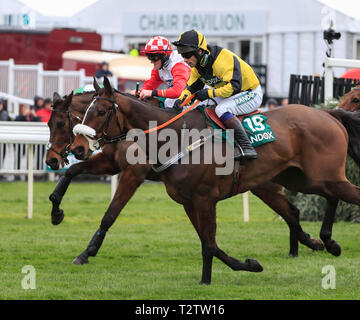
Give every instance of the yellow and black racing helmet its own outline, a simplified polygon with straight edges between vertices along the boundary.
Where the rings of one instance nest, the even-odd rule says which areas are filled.
[[[179,37],[177,41],[172,42],[176,47],[177,45],[177,51],[181,54],[189,52],[198,51],[196,50],[201,49],[205,51],[208,51],[207,46],[207,42],[205,36],[198,31],[197,31],[193,29],[182,33]]]

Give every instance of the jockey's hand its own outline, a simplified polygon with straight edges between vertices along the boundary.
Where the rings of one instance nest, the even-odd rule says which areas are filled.
[[[175,111],[180,112],[182,111],[182,106],[181,108],[182,100],[178,99],[174,102],[173,108]]]
[[[208,90],[209,89],[204,89],[197,91],[194,95],[194,99],[201,101],[203,101],[207,99],[209,99]]]
[[[129,94],[134,95],[135,97],[136,93],[136,90],[135,89],[130,91],[129,90]]]
[[[143,89],[145,90],[141,90],[139,98],[140,100],[144,100],[143,99],[152,97],[152,90],[147,90]]]

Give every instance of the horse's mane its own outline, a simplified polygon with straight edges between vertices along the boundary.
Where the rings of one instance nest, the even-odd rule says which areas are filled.
[[[133,95],[128,93],[122,92],[118,90],[114,89],[115,92],[119,94],[123,95],[145,106],[153,109],[153,110],[165,112],[166,113],[177,114],[177,111],[172,108],[169,108],[161,109],[148,103],[144,101],[140,100]]]

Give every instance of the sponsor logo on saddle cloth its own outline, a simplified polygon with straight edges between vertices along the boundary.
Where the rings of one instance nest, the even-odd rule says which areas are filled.
[[[254,148],[259,146],[277,140],[270,126],[266,123],[267,117],[262,114],[256,114],[245,117],[242,121],[242,123],[251,143]]]

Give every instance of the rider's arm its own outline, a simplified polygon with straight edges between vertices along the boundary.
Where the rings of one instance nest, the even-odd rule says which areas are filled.
[[[187,81],[190,75],[190,68],[186,65],[182,63],[177,63],[172,67],[171,71],[173,78],[173,86],[167,89],[163,90],[157,90],[152,94],[156,96],[169,98],[174,99],[178,98],[181,94],[184,89],[185,89]]]
[[[240,62],[235,55],[230,52],[226,50],[222,50],[213,65],[214,75],[218,76],[225,83],[223,86],[219,87],[214,90],[209,90],[209,94],[210,98],[214,98],[214,93],[216,97],[222,97],[226,98],[231,96],[236,93],[241,92],[242,84],[242,76]]]
[[[182,101],[195,92],[200,89],[203,88],[204,84],[199,78],[200,76],[196,68],[192,68],[189,80],[187,81],[187,85],[185,89],[181,94],[179,98]]]
[[[154,90],[158,88],[163,82],[159,75],[159,72],[155,69],[153,69],[151,75],[150,79],[146,80],[142,88],[142,90]]]

